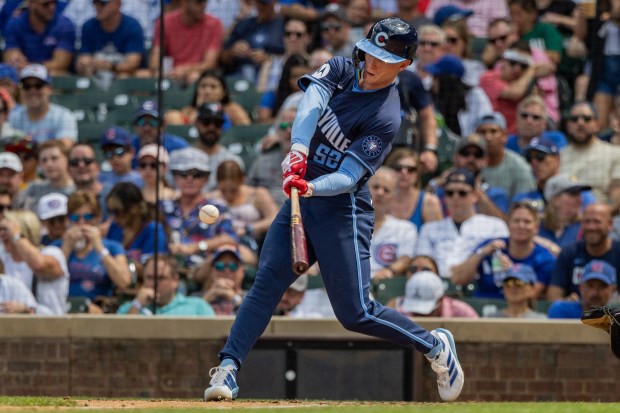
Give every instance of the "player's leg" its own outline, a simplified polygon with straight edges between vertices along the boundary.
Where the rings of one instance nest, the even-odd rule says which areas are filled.
[[[452,335],[446,330],[438,330],[430,332],[396,311],[369,299],[370,279],[370,236],[373,223],[373,215],[369,197],[350,197],[349,204],[339,208],[328,202],[324,202],[315,217],[324,217],[319,220],[305,219],[308,236],[312,238],[326,288],[336,315],[345,328],[354,331],[384,339],[408,347],[412,346],[426,355],[439,375],[438,381],[440,394],[443,400],[454,400],[460,392],[463,384],[463,373],[457,358]],[[317,239],[324,233],[322,242]]]
[[[224,348],[219,354],[222,364],[212,369],[210,386],[205,390],[205,400],[216,400],[235,399],[239,389],[236,383],[236,372],[240,367],[249,352],[264,331],[270,320],[274,310],[286,290],[297,277],[292,270],[290,247],[290,203],[286,202],[272,223],[265,239],[261,253],[256,279],[252,287],[244,299],[238,311],[228,339]],[[312,248],[308,244],[309,260],[314,263],[314,254]]]

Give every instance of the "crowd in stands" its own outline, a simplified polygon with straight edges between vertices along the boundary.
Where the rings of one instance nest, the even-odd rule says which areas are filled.
[[[301,96],[298,78],[319,71],[332,56],[350,57],[356,43],[378,19],[397,15],[417,28],[419,45],[414,63],[396,79],[400,94],[402,122],[390,154],[368,183],[375,211],[370,263],[375,299],[409,316],[466,317],[580,318],[582,310],[618,301],[620,243],[620,0],[589,2],[559,0],[166,0],[161,35],[159,0],[0,0],[0,33],[3,43],[0,79],[0,313],[66,314],[80,301],[90,313],[233,316],[253,282],[259,255],[289,252],[261,251],[262,241],[283,202],[281,163],[290,146],[291,130]],[[333,317],[317,265],[288,288],[275,313],[292,317]],[[214,224],[205,224],[198,219],[201,206],[214,204],[221,214]]]

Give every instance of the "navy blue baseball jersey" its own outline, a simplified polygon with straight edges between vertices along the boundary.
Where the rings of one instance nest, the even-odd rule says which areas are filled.
[[[346,154],[352,156],[362,163],[368,171],[366,179],[373,174],[382,163],[391,150],[393,138],[400,125],[400,104],[398,92],[394,84],[382,89],[370,91],[354,91],[355,78],[352,59],[336,57],[331,59],[311,75],[304,75],[299,82],[300,86],[304,91],[312,81],[330,92],[332,96],[325,111],[320,118],[309,149],[306,179],[309,181],[317,177],[336,171]],[[360,99],[360,93],[371,94],[373,99]]]

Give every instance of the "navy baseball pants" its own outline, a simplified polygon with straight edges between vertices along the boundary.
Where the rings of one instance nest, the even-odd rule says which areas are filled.
[[[347,193],[329,197],[300,198],[300,206],[307,239],[309,258],[311,264],[318,260],[325,287],[337,318],[346,329],[383,339],[407,347],[412,346],[424,354],[430,351],[437,342],[429,332],[398,312],[369,299],[370,277],[369,255],[371,234],[374,223],[374,213],[367,185],[355,193]],[[263,246],[255,282],[240,307],[225,347],[219,354],[220,359],[231,358],[240,366],[255,343],[264,331],[281,297],[296,277],[292,270],[290,246],[290,200],[287,200],[270,227]]]

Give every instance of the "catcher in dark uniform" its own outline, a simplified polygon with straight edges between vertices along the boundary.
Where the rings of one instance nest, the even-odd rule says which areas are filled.
[[[620,360],[620,309],[603,306],[588,310],[583,312],[581,319],[582,323],[605,331],[610,334],[611,348],[614,355]]]

